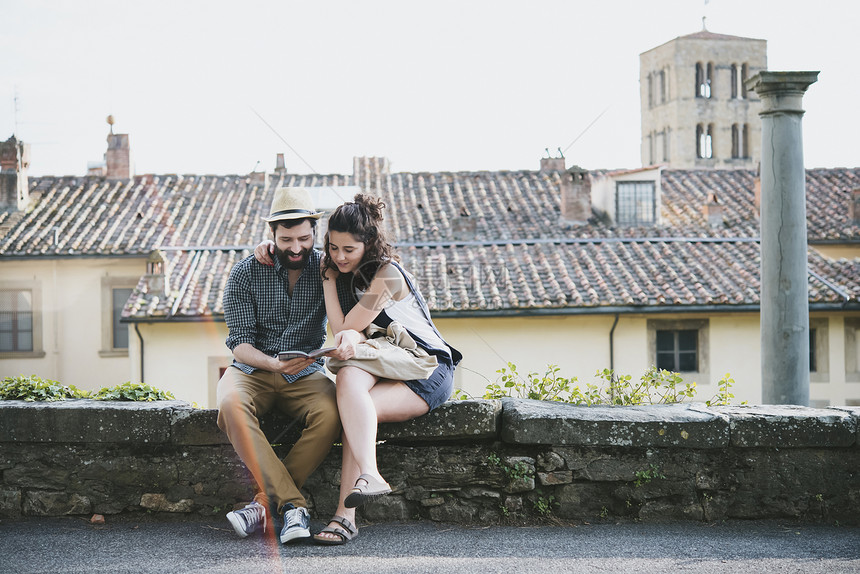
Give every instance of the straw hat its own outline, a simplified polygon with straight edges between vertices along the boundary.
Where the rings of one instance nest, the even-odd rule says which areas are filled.
[[[272,203],[269,216],[262,218],[268,222],[284,220],[306,218],[319,219],[324,213],[315,210],[310,195],[306,189],[302,187],[283,187],[276,189]]]

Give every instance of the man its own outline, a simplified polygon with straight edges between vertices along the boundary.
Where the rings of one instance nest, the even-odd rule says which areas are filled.
[[[298,350],[307,352],[321,347],[325,340],[326,319],[320,271],[320,254],[313,249],[316,222],[323,213],[315,211],[307,191],[302,188],[279,188],[275,193],[269,217],[264,218],[269,224],[275,244],[274,266],[265,266],[250,256],[237,263],[231,272],[223,296],[224,312],[229,334],[225,344],[233,351],[234,360],[219,382],[217,390],[218,426],[225,431],[238,455],[252,474],[260,490],[251,504],[226,515],[235,530],[242,538],[271,524],[272,513],[285,516],[280,538],[282,543],[310,536],[307,504],[299,488],[323,460],[341,433],[334,384],[323,372],[322,359],[301,358],[284,361],[278,359],[279,351]],[[258,417],[276,406],[291,416],[304,421],[305,426],[300,438],[283,461],[278,458],[260,428]]]

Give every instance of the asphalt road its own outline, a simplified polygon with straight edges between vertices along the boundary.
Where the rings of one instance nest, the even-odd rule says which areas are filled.
[[[327,572],[405,573],[502,572],[506,573],[603,572],[658,573],[676,572],[827,573],[860,572],[860,527],[798,523],[790,521],[735,521],[713,524],[692,522],[660,524],[584,524],[564,526],[517,527],[513,526],[467,527],[426,522],[390,523],[364,526],[356,540],[342,547],[320,547],[304,541],[284,546],[262,536],[239,539],[224,519],[169,520],[144,516],[133,518],[107,517],[107,524],[97,527],[77,518],[34,518],[0,521],[0,572],[15,574],[44,573],[267,573],[272,572],[321,574]],[[315,521],[311,527],[318,529],[323,525]]]

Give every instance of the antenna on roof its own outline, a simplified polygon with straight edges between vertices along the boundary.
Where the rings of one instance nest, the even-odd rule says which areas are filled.
[[[552,157],[548,149],[549,148],[545,148],[545,151],[547,155],[547,158],[551,158]]]
[[[256,169],[260,164],[260,160],[257,160],[257,161],[254,167],[251,172],[252,173],[256,173]]]
[[[18,129],[19,106],[18,101],[19,103],[18,89],[15,85],[13,98],[14,112],[14,130],[13,134],[19,136]]]
[[[557,148],[559,154],[559,158],[562,159],[564,159],[564,154],[560,147]]]

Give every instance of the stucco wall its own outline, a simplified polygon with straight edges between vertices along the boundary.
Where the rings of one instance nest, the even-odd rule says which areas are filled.
[[[133,287],[145,270],[145,259],[74,258],[67,259],[4,261],[0,286],[11,281],[30,283],[39,293],[41,319],[40,323],[43,357],[31,358],[22,357],[0,358],[0,373],[1,377],[34,374],[77,386],[83,389],[93,389],[120,384],[129,380],[129,359],[126,353],[103,353],[103,279],[128,280],[127,285]]]

